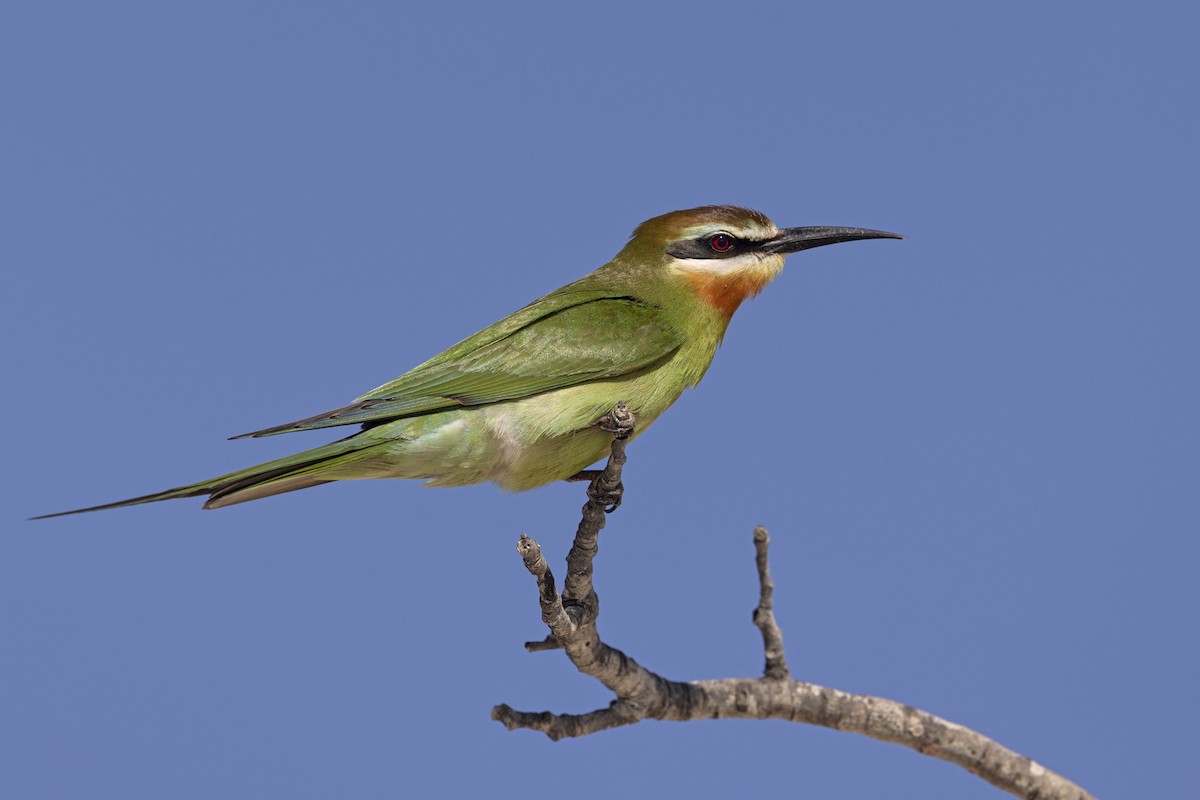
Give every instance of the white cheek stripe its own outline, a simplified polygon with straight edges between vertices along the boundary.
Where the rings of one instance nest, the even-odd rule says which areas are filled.
[[[680,272],[703,273],[716,275],[733,274],[749,271],[757,271],[764,259],[764,255],[757,253],[748,253],[725,259],[719,258],[705,259],[673,258],[670,267],[672,271]]]

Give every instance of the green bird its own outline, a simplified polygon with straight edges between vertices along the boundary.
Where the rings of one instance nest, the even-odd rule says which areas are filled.
[[[736,308],[762,290],[782,269],[786,254],[850,240],[904,237],[883,231],[842,227],[777,228],[765,214],[743,208],[721,205],[672,212],[643,222],[614,259],[588,275],[537,300],[339,409],[233,438],[257,437],[336,426],[361,425],[361,431],[332,443],[212,479],[135,498],[46,516],[50,517],[194,496],[208,496],[204,508],[218,508],[339,480],[374,478],[416,478],[434,486],[461,486],[491,481],[514,493],[571,477],[607,455],[613,437],[596,423],[621,400],[636,415],[638,435],[706,373]]]

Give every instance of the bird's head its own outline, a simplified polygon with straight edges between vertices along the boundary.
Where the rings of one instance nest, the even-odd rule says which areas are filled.
[[[779,229],[763,213],[735,206],[719,205],[672,212],[650,219],[638,226],[626,250],[644,259],[659,256],[669,273],[688,284],[698,296],[727,317],[731,317],[742,301],[757,294],[782,270],[784,259],[788,254],[829,244],[875,238],[904,238],[898,234],[868,229],[840,227],[804,227]]]

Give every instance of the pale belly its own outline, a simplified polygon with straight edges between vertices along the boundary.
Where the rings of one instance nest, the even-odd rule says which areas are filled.
[[[609,455],[612,436],[594,423],[615,404],[615,400],[572,397],[569,389],[519,401],[443,412],[381,425],[364,434],[387,442],[368,457],[325,474],[335,480],[391,477],[423,479],[431,486],[461,486],[490,481],[509,491],[523,491],[569,477]],[[635,436],[643,432],[658,415],[647,409],[639,414],[636,402],[629,403],[637,418]]]

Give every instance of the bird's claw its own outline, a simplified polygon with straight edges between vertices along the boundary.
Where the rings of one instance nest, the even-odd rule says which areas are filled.
[[[603,430],[619,438],[625,438],[633,431],[635,424],[635,417],[623,401],[617,403],[613,410],[599,419],[596,424]]]
[[[612,513],[621,505],[623,497],[623,484],[618,481],[615,485],[607,484],[601,475],[594,478],[588,489],[589,500],[603,505],[605,513]]]

